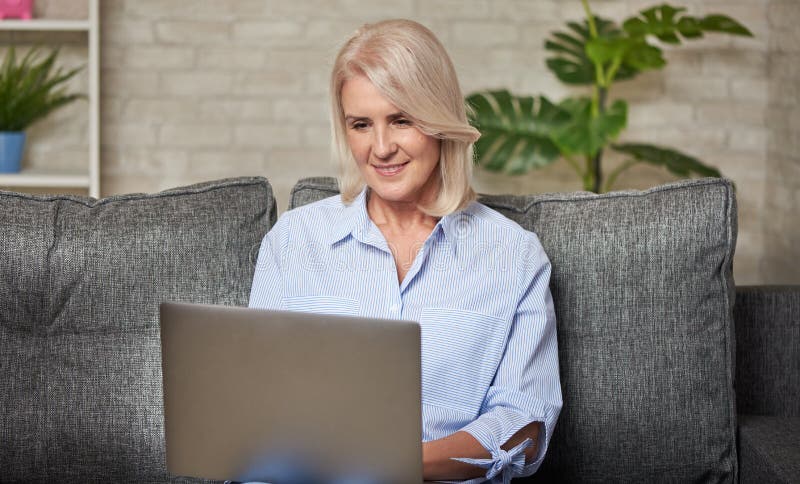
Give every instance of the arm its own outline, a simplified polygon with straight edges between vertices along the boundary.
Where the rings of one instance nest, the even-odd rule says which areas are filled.
[[[455,434],[427,446],[424,451],[425,469],[453,471],[459,475],[483,475],[484,480],[502,475],[504,482],[516,477],[531,475],[537,470],[543,460],[562,405],[555,319],[552,297],[549,290],[550,264],[535,235],[531,233],[517,257],[521,265],[514,271],[517,278],[517,305],[506,342],[506,346],[492,382],[484,398],[478,417]],[[462,459],[457,463],[475,465],[473,470],[442,464],[448,459]],[[478,442],[482,450],[475,448],[473,442]],[[457,434],[469,434],[471,440]]]
[[[255,268],[248,306],[252,308],[269,309],[282,309],[283,285],[283,272],[282,259],[288,233],[286,226],[287,222],[283,215],[262,240],[259,250]]]
[[[476,459],[490,459],[492,455],[470,434],[461,430],[444,438],[433,441],[423,443],[423,475],[426,480],[459,479],[469,479],[483,476],[487,473],[483,468],[457,460],[451,458],[457,456]],[[524,449],[525,462],[532,462],[538,452],[538,441],[541,423],[535,422],[524,427],[517,432],[501,447],[504,451],[508,451],[530,438],[533,443]]]

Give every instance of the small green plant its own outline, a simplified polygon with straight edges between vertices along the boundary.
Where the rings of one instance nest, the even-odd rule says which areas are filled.
[[[582,0],[586,15],[584,22],[567,22],[568,31],[553,32],[544,47],[553,55],[547,61],[548,68],[563,82],[570,85],[591,86],[591,96],[569,97],[555,104],[543,96],[516,96],[505,90],[476,92],[466,97],[473,110],[470,121],[482,134],[475,146],[477,163],[489,170],[517,174],[548,165],[563,157],[582,179],[584,190],[598,192],[610,190],[620,173],[638,163],[647,163],[664,167],[677,176],[721,176],[718,170],[691,156],[670,148],[641,143],[613,143],[627,125],[628,103],[620,99],[608,105],[608,93],[615,82],[631,79],[644,71],[663,68],[666,64],[662,50],[655,41],[677,45],[683,40],[699,39],[708,31],[741,36],[753,36],[746,27],[726,15],[713,15],[697,18],[685,14],[686,9],[665,4],[647,9],[624,21],[621,28],[612,21],[594,16],[587,0]],[[602,169],[603,154],[607,148],[625,155],[625,161],[606,177]]]
[[[0,131],[23,131],[33,123],[59,108],[85,96],[81,94],[67,93],[63,84],[81,71],[82,67],[66,70],[59,68],[53,69],[59,51],[55,49],[41,59],[38,48],[31,49],[18,63],[14,47],[8,49],[0,71]]]

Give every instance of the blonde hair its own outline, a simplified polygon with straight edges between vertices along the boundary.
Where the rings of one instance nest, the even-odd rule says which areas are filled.
[[[471,183],[473,159],[473,144],[481,134],[468,123],[466,107],[453,65],[443,46],[431,31],[419,23],[408,20],[388,20],[364,25],[346,42],[337,55],[332,72],[330,86],[331,98],[332,156],[339,165],[339,184],[343,202],[350,203],[361,191],[365,185],[346,140],[346,129],[341,99],[342,86],[349,79],[358,75],[365,75],[383,96],[409,117],[420,131],[441,140],[441,146],[438,175],[439,191],[437,198],[430,204],[419,208],[431,216],[442,216],[463,208],[477,197]]]

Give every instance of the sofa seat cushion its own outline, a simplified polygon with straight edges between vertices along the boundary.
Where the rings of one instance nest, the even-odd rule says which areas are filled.
[[[739,449],[741,476],[740,482],[744,484],[779,483],[795,483],[800,482],[800,418],[795,417],[739,415]]]
[[[734,295],[732,264],[736,233],[736,207],[731,183],[718,179],[686,180],[644,191],[625,191],[600,195],[581,193],[520,196],[483,196],[480,201],[537,233],[553,265],[551,287],[556,309],[564,406],[548,454],[535,479],[548,482],[735,482],[737,469],[733,377],[734,348],[732,314]],[[327,178],[302,179],[293,189],[290,208],[339,193],[334,179]]]
[[[271,185],[263,178],[244,178],[211,182],[154,194],[121,195],[98,200],[73,196],[39,196],[0,191],[0,355],[0,477],[3,482],[159,482],[169,480],[165,467],[158,312],[161,301],[169,300],[246,306],[258,245],[276,217]]]

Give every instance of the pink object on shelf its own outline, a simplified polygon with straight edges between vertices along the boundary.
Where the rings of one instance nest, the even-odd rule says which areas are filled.
[[[17,18],[26,20],[30,20],[32,17],[34,0],[0,0],[0,19]]]

